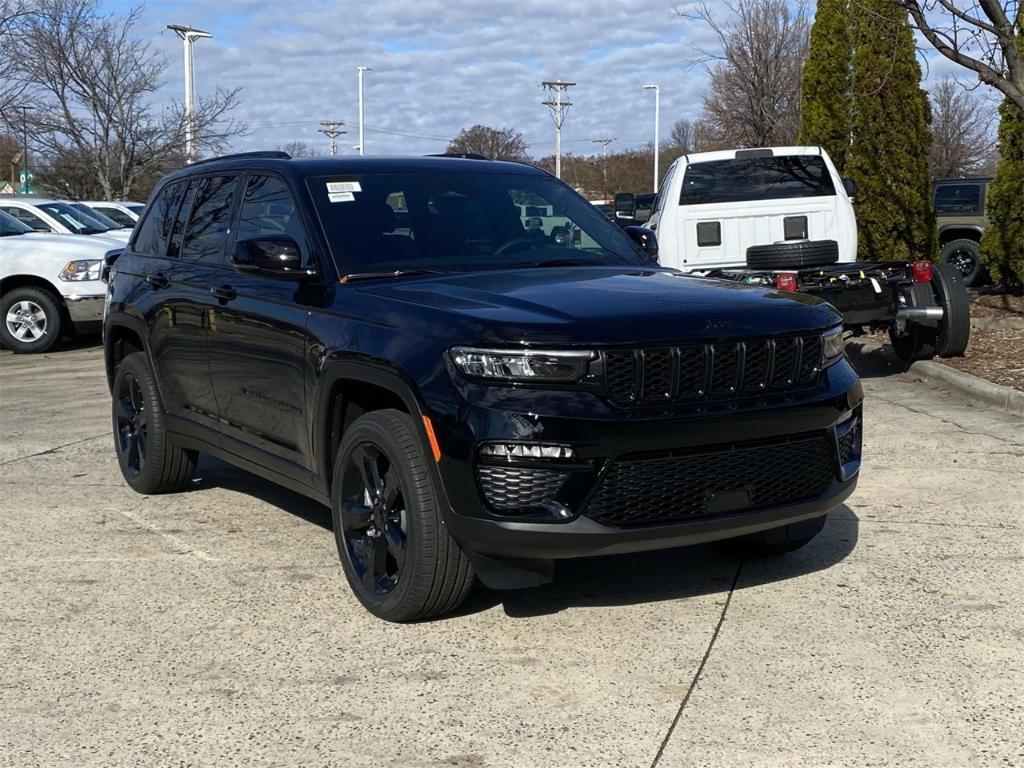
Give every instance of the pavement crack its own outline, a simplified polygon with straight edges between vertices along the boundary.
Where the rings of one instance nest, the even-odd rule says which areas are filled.
[[[656,768],[660,761],[666,748],[697,685],[717,640],[739,580],[744,560],[738,563],[730,588],[713,633],[702,659],[693,677],[686,693],[651,764],[651,768]]]
[[[6,460],[0,463],[0,467],[17,462],[29,459],[56,453],[66,448],[110,435],[109,430],[102,433],[77,440],[56,446],[34,453]]]

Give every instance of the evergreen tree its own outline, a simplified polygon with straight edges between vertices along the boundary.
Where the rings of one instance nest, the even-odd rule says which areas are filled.
[[[994,279],[1017,285],[1024,283],[1024,111],[1007,97],[1000,108],[999,143],[1000,160],[995,177],[988,190],[986,207],[989,223],[981,242],[981,252],[988,263]],[[1024,18],[1018,21],[1017,48],[1024,53],[1024,35],[1020,31],[1024,24]]]
[[[1000,108],[999,144],[1000,160],[995,178],[988,190],[986,207],[989,223],[981,242],[981,250],[990,268],[993,278],[1000,281],[1019,285],[1024,282],[1024,112],[1007,98]]]
[[[802,87],[801,124],[798,143],[822,146],[831,157],[839,172],[843,174],[849,149],[851,108],[851,72],[852,46],[849,9],[846,0],[819,0],[810,34],[809,55],[803,70]]]
[[[920,87],[921,76],[913,36],[905,10],[888,0],[859,0],[854,6],[854,44],[852,94],[852,143],[845,170],[857,183],[857,214],[859,229],[859,258],[870,261],[933,258],[936,248],[935,226],[927,164],[931,141],[930,110],[926,92]]]

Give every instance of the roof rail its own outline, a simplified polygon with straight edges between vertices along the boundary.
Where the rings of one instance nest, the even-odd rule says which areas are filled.
[[[455,158],[477,160],[489,160],[491,159],[476,153],[440,153],[438,154],[429,154],[425,156],[430,157]]]
[[[191,165],[195,165],[225,160],[252,158],[281,159],[288,160],[292,158],[287,152],[276,150],[265,150],[263,151],[254,151],[235,153],[208,158],[196,161]]]

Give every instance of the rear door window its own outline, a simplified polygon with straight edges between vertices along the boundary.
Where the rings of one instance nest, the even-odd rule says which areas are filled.
[[[201,181],[200,179],[190,179],[183,191],[180,203],[171,222],[168,238],[167,257],[176,259],[180,256],[186,225],[191,211],[198,187]]]
[[[156,196],[135,237],[132,248],[137,253],[154,256],[163,256],[166,248],[172,225],[177,209],[177,204],[184,186],[184,182],[178,182],[164,187]]]
[[[981,206],[981,186],[977,184],[947,184],[936,188],[934,206],[937,215],[979,215]]]
[[[230,230],[232,208],[234,203],[238,184],[238,176],[217,176],[202,179],[192,206],[192,212],[184,237],[181,250],[181,258],[185,260],[219,264],[223,262],[225,246]]]
[[[725,203],[827,196],[835,195],[835,189],[828,169],[821,156],[781,156],[734,159],[696,163],[688,166],[684,175],[680,200],[680,205],[694,205],[714,203]]]

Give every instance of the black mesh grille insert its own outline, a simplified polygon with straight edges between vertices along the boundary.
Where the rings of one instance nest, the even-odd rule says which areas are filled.
[[[737,344],[716,344],[714,350],[711,390],[713,394],[727,394],[735,391],[738,367],[739,348]]]
[[[800,383],[807,384],[815,380],[820,369],[822,354],[822,344],[820,336],[808,336],[803,339],[803,346],[800,367]]]
[[[621,352],[608,352],[605,356],[605,368],[606,384],[609,395],[613,401],[624,403],[632,402],[636,397],[636,360],[632,350]]]
[[[858,418],[855,424],[850,427],[838,440],[840,459],[840,464],[846,464],[860,454],[860,422]]]
[[[780,339],[775,341],[774,365],[771,386],[774,390],[792,386],[796,381],[796,374],[795,367],[797,363],[797,339]]]
[[[766,378],[768,374],[769,352],[769,341],[754,341],[746,343],[742,387],[743,392],[755,392],[762,391],[766,385]]]
[[[568,473],[564,472],[524,467],[478,465],[477,470],[478,479],[486,501],[489,506],[498,510],[509,510],[536,507],[553,498],[561,488]]]
[[[671,348],[662,347],[632,350],[609,350],[603,354],[605,389],[610,400],[619,405],[713,398],[720,399],[769,391],[778,392],[797,387],[810,387],[816,383],[821,364],[821,339],[819,334],[808,334],[800,337],[767,338],[692,344]]]
[[[796,502],[819,495],[827,489],[835,476],[835,459],[831,435],[823,434],[768,444],[723,447],[713,451],[672,456],[620,460],[612,462],[600,479],[598,487],[582,514],[600,523],[613,526],[629,526],[677,521],[701,515],[740,511]]]
[[[648,401],[670,400],[673,396],[673,362],[671,349],[643,350],[643,400]]]
[[[682,398],[692,398],[702,396],[705,391],[705,379],[706,373],[705,350],[704,346],[685,346],[678,349],[679,367],[679,378],[678,395]]]

